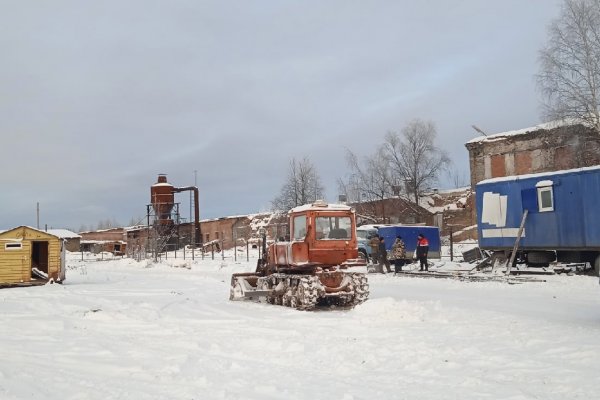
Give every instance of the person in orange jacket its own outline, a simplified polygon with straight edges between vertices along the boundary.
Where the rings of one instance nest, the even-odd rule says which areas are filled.
[[[420,232],[417,237],[416,256],[420,263],[420,271],[428,271],[428,265],[427,260],[429,245],[427,238]]]

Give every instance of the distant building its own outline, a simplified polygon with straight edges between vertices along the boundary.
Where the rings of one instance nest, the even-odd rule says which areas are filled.
[[[81,236],[74,232],[64,229],[48,229],[46,232],[56,236],[64,240],[65,244],[66,250],[73,252],[77,252],[80,251],[80,246]]]
[[[600,164],[600,135],[593,130],[579,123],[561,121],[547,123],[524,129],[475,138],[465,144],[469,154],[472,187],[482,180],[499,177],[554,171],[591,166]]]
[[[80,232],[81,237],[80,246],[80,250],[83,251],[95,253],[104,252],[109,252],[115,255],[121,255],[125,254],[127,245],[127,237],[125,228],[112,228],[108,229],[94,231]]]
[[[260,228],[264,228],[268,239],[285,238],[288,233],[287,216],[280,213],[266,213],[221,217],[221,218],[201,220],[200,227],[202,238],[201,242],[207,250],[215,249],[231,249],[234,245],[245,246],[247,242],[255,245],[258,241]],[[128,255],[134,255],[145,251],[149,238],[152,234],[152,229],[145,226],[125,227]],[[194,229],[194,223],[181,223],[176,229],[176,234],[170,238],[167,248],[172,250],[193,244],[192,236]]]
[[[411,201],[400,197],[385,198],[387,199],[350,204],[356,211],[358,225],[379,223],[394,224],[413,224],[434,225],[434,220],[433,213],[429,212],[426,208],[417,205]]]

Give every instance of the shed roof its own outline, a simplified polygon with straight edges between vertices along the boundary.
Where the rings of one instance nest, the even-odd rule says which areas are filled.
[[[53,235],[63,239],[67,239],[80,238],[82,237],[76,233],[73,232],[65,229],[50,229],[46,231],[46,232]]]
[[[28,226],[26,226],[22,225],[24,226],[19,226],[8,230],[2,231],[1,230],[0,234],[5,234],[10,232],[15,231],[22,228],[25,228],[42,233],[43,234],[55,237],[56,238],[62,238],[58,236],[49,232],[44,231],[39,229]]]

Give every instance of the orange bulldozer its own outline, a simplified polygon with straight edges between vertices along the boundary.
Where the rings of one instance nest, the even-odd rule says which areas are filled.
[[[294,208],[288,212],[289,217],[290,237],[288,241],[279,241],[266,246],[266,238],[263,234],[262,247],[262,256],[258,261],[255,273],[233,273],[231,281],[230,300],[256,300],[303,310],[310,310],[320,305],[352,307],[366,301],[369,295],[369,287],[366,275],[366,260],[358,257],[355,212],[350,206],[335,204],[328,204],[321,201]]]

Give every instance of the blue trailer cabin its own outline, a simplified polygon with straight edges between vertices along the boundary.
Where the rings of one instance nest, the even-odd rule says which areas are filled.
[[[379,236],[383,236],[385,244],[387,250],[390,251],[397,236],[401,236],[406,248],[407,257],[411,258],[416,248],[417,235],[421,233],[426,237],[429,243],[429,250],[428,257],[437,259],[441,257],[441,248],[440,231],[438,227],[432,226],[395,225],[380,226],[378,230]]]
[[[544,173],[490,179],[482,181],[476,185],[476,201],[479,244],[482,249],[500,251],[511,251],[515,243],[524,210],[528,210],[523,232],[519,245],[519,250],[529,264],[546,264],[555,260],[562,262],[588,262],[595,267],[597,273],[600,266],[600,166]]]

